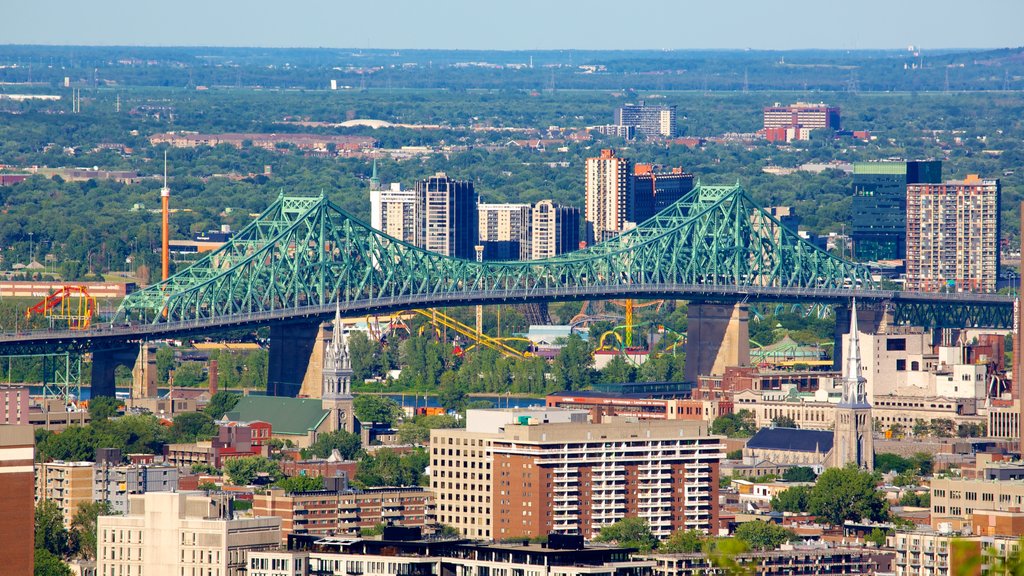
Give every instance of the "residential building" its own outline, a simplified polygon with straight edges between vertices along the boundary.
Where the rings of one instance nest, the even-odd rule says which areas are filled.
[[[892,560],[893,553],[858,547],[787,546],[778,550],[763,552],[744,552],[734,557],[738,565],[751,570],[742,572],[762,576],[783,576],[848,574],[865,575],[887,572]],[[719,574],[710,556],[702,553],[683,554],[655,554],[644,557],[655,561],[653,575],[658,576],[702,576],[706,574]]]
[[[942,180],[942,161],[902,161],[858,162],[853,165],[852,231],[853,251],[856,258],[863,261],[902,260],[906,257],[907,211],[907,185],[925,183],[939,184]]]
[[[600,157],[586,159],[585,187],[586,199],[585,209],[586,231],[586,240],[589,245],[609,239],[618,235],[626,228],[633,182],[630,173],[631,162],[627,159],[616,156],[614,150],[606,149],[601,151]]]
[[[951,525],[955,529],[964,527],[972,530],[973,515],[982,511],[1007,512],[1018,512],[1024,508],[1024,480],[995,480],[952,478],[934,478],[931,483],[931,507],[933,528],[939,528],[942,524]]]
[[[326,152],[335,151],[346,151],[351,152],[376,147],[377,140],[369,136],[302,133],[229,133],[209,134],[182,131],[150,135],[150,143],[155,146],[165,144],[178,148],[191,148],[203,146],[216,146],[225,144],[240,148],[248,146],[270,150],[276,150],[282,145],[291,145],[301,150]]]
[[[543,200],[534,204],[531,210],[530,241],[529,259],[537,260],[553,257],[579,249],[580,236],[580,208],[560,205],[551,200]]]
[[[93,462],[73,462],[55,461],[46,463],[40,463],[36,466],[35,489],[35,501],[49,500],[55,502],[62,512],[66,526],[70,527],[73,518],[79,507],[83,504],[92,502],[94,466]]]
[[[478,208],[478,224],[479,244],[484,247],[483,260],[490,261],[530,260],[532,216],[530,204],[499,204],[479,203]]]
[[[697,421],[662,421],[620,417],[604,419],[601,423],[586,423],[586,410],[533,409],[516,411],[482,410],[468,413],[466,430],[433,430],[431,436],[431,486],[436,496],[438,522],[454,526],[469,537],[504,539],[514,537],[534,537],[549,533],[577,533],[591,539],[602,527],[628,516],[644,517],[660,538],[682,528],[713,530],[717,525],[718,465],[723,456],[721,439],[707,434],[707,424]]]
[[[865,389],[865,379],[862,374],[856,301],[854,301],[850,315],[850,325],[848,351],[846,356],[847,370],[843,383],[843,395],[835,411],[834,450],[831,467],[844,467],[851,465],[857,468],[873,470],[874,462],[874,445],[873,441],[874,423],[871,407],[867,400]]]
[[[415,214],[416,198],[414,190],[403,190],[400,183],[392,183],[388,190],[370,189],[371,221],[371,227],[390,236],[411,244],[416,243],[415,230]]]
[[[125,515],[128,511],[128,496],[153,492],[175,492],[178,488],[179,469],[174,466],[157,464],[147,465],[113,465],[105,462],[96,464],[94,471],[94,482],[92,500],[98,502],[105,501],[110,505],[112,513]]]
[[[422,539],[416,530],[386,530],[383,539],[296,537],[290,539],[288,552],[282,550],[255,552],[249,555],[249,576],[296,576],[282,571],[286,565],[296,566],[305,559],[309,572],[296,572],[300,576],[346,576],[356,574],[364,576],[484,575],[565,576],[650,576],[654,561],[631,557],[635,549],[607,546],[585,546],[582,537],[552,535],[546,545],[520,543],[490,544],[454,539]],[[270,571],[276,559],[277,572]]]
[[[676,105],[648,105],[642,100],[635,104],[626,104],[616,110],[614,116],[614,124],[621,126],[633,126],[637,133],[649,138],[654,137],[663,137],[670,138],[675,136],[676,132],[675,124],[676,114]]]
[[[178,444],[168,444],[166,450],[166,460],[170,465],[185,466],[197,463],[205,463],[217,468],[221,468],[225,459],[248,456],[267,455],[263,444],[273,436],[272,424],[261,421],[240,421],[224,416],[229,421],[224,425],[219,426],[217,435],[210,440]]]
[[[682,167],[675,167],[668,170],[649,164],[636,163],[634,167],[633,182],[632,186],[633,194],[632,199],[627,206],[629,220],[638,224],[642,223],[663,210],[677,201],[694,188],[694,175],[683,171]]]
[[[961,566],[968,567],[972,564],[971,560],[980,556],[983,552],[991,549],[996,550],[996,556],[1004,557],[1019,547],[1019,535],[987,536],[969,536],[948,530],[938,531],[920,529],[910,530],[901,529],[887,537],[887,548],[895,550],[894,566],[894,576],[944,576],[954,573],[955,567]],[[965,574],[979,575],[983,572],[979,564],[975,569],[968,568]]]
[[[478,199],[472,182],[451,179],[442,171],[429,178],[417,182],[415,190],[416,205],[415,210],[415,233],[417,246],[443,255],[467,259],[475,259],[475,247],[479,240],[477,208]]]
[[[629,124],[629,126],[614,124],[591,126],[586,129],[589,131],[596,132],[603,135],[608,136],[621,138],[625,140],[633,140],[636,134],[636,127]],[[0,185],[3,185],[1,179],[0,181]]]
[[[770,141],[776,141],[809,140],[810,132],[817,129],[839,130],[841,126],[840,109],[821,103],[817,104],[798,102],[792,105],[784,106],[778,103],[763,109],[763,127],[766,138]]]
[[[300,493],[287,493],[276,488],[255,494],[253,498],[254,513],[259,516],[275,516],[281,518],[281,540],[286,543],[290,534],[319,536],[348,535],[358,535],[360,531],[382,524],[391,526],[414,527],[423,527],[433,523],[433,499],[431,493],[422,487],[383,487],[358,490],[346,490],[342,483],[332,482],[327,483],[335,485],[330,489]]]
[[[682,419],[712,421],[719,416],[732,413],[732,402],[713,400],[696,400],[688,398],[686,393],[674,398],[596,391],[566,391],[547,395],[545,403],[549,407],[585,409],[590,411],[590,420],[598,422],[605,416],[631,416],[636,418],[677,420]]]
[[[12,425],[29,424],[29,403],[30,389],[26,386],[12,386],[6,385],[0,387],[0,396],[3,400],[2,409],[0,412],[0,425]]]
[[[1000,183],[999,179],[983,179],[972,173],[961,181],[950,181],[940,184],[907,184],[907,238],[906,289],[931,292],[952,291],[995,292],[1000,264],[1001,214]]]
[[[275,517],[233,518],[232,498],[225,495],[210,496],[204,493],[192,492],[173,493],[151,492],[129,497],[129,512],[124,515],[99,517],[97,521],[97,574],[105,576],[163,576],[200,575],[241,576],[246,574],[246,552],[272,548],[280,543],[280,519]]]
[[[247,554],[247,576],[306,576],[310,574],[308,566],[309,553],[304,551],[293,551],[282,549],[251,552]]]
[[[5,570],[12,574],[32,574],[34,563],[34,472],[33,467],[35,439],[33,427],[28,425],[2,425],[0,429],[0,492],[3,496],[0,500],[0,540],[3,544],[3,559]]]

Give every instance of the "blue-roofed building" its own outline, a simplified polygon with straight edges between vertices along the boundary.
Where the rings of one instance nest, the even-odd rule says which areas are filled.
[[[794,465],[810,467],[819,472],[831,464],[834,436],[832,431],[776,427],[760,429],[749,441],[743,451],[744,464],[751,465],[766,462],[782,465]]]

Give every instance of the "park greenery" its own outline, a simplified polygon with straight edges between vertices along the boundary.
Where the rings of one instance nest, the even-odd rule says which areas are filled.
[[[108,502],[86,502],[79,505],[70,523],[70,529],[66,528],[62,511],[54,501],[44,499],[37,503],[34,516],[35,566],[34,575],[39,576],[70,576],[72,572],[64,560],[75,558],[86,560],[95,560],[97,552],[97,517],[103,515],[110,515],[112,511]]]
[[[878,522],[889,520],[889,507],[882,493],[876,489],[881,480],[880,474],[861,470],[852,467],[827,469],[819,476],[813,487],[799,485],[786,489],[771,499],[772,509],[783,512],[808,513],[817,517],[822,521],[835,525],[840,525],[847,521],[855,521],[868,520]]]

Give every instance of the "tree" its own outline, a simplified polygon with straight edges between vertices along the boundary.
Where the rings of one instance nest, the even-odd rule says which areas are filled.
[[[592,385],[594,377],[593,359],[589,345],[577,334],[571,334],[563,347],[555,358],[552,369],[552,381],[556,390],[576,390],[588,388]]]
[[[175,416],[170,432],[171,436],[175,442],[193,442],[202,438],[207,439],[217,433],[217,426],[209,415],[203,412],[190,412]]]
[[[101,501],[84,503],[79,506],[72,520],[71,531],[79,549],[79,553],[84,559],[95,560],[97,551],[97,520],[98,516],[113,514],[109,502]]]
[[[168,346],[157,348],[156,357],[156,364],[158,383],[161,385],[167,385],[169,378],[169,371],[173,368],[175,359],[175,353],[174,349]]]
[[[718,417],[712,422],[711,429],[711,434],[724,435],[731,438],[744,438],[753,436],[756,431],[756,427],[754,421],[754,414],[748,410],[744,409],[736,413],[728,414]]]
[[[235,407],[241,398],[240,394],[224,391],[217,391],[210,399],[203,411],[214,420],[218,420]]]
[[[788,482],[814,482],[817,476],[812,468],[797,466],[786,470],[782,476],[782,479]]]
[[[173,385],[179,387],[195,387],[200,385],[205,379],[204,370],[204,364],[199,362],[184,362],[174,371],[173,378]]]
[[[850,466],[845,468],[834,468],[826,470],[819,476],[808,501],[808,512],[834,525],[841,525],[845,520],[859,521],[865,518],[875,521],[884,521],[888,515],[888,506],[881,493],[877,490],[878,478],[875,474]]]
[[[37,548],[34,552],[34,563],[33,576],[72,576],[72,572],[69,566],[58,556],[45,549]]]
[[[35,548],[45,550],[58,557],[64,557],[69,552],[69,533],[64,524],[63,515],[57,503],[53,501],[43,499],[35,506]]]
[[[627,517],[612,524],[602,527],[598,535],[594,540],[598,542],[614,543],[620,546],[636,548],[642,552],[649,552],[658,543],[645,519],[637,517]]]
[[[797,424],[793,418],[788,416],[777,416],[771,420],[771,424],[776,427],[787,428],[798,428]]]
[[[693,553],[702,551],[706,537],[701,531],[695,530],[678,530],[658,546],[658,553]]]
[[[909,460],[914,468],[916,468],[918,474],[922,476],[927,476],[932,474],[934,465],[934,456],[925,452],[916,452]]]
[[[343,430],[340,430],[335,432],[320,434],[317,439],[308,449],[303,451],[305,457],[311,456],[319,458],[328,458],[334,450],[338,450],[342,458],[346,460],[354,460],[361,451],[361,440],[359,436]]]
[[[308,476],[293,476],[279,480],[275,483],[275,487],[283,490],[287,493],[296,493],[316,491],[324,489],[324,478],[319,476],[314,477]]]
[[[119,408],[122,404],[120,400],[114,397],[104,396],[98,396],[89,400],[89,415],[91,421],[96,421],[105,420],[118,414]]]
[[[931,428],[926,420],[920,419],[916,419],[913,425],[912,430],[912,435],[920,437],[928,436],[931,432]]]
[[[372,454],[367,454],[360,460],[355,479],[358,483],[368,487],[391,486],[413,486],[421,483],[425,470],[429,463],[429,456],[424,449],[418,448],[408,453],[399,455],[396,451],[389,449],[381,449]]]
[[[465,387],[459,382],[450,377],[455,373],[449,373],[442,374],[441,384],[438,390],[438,400],[441,406],[450,412],[460,412],[466,409],[468,393]]]
[[[874,468],[883,473],[893,472],[900,473],[904,472],[910,469],[914,466],[911,461],[896,454],[890,453],[876,453],[874,457]]]
[[[872,529],[871,533],[864,537],[865,542],[870,543],[874,543],[877,547],[881,547],[885,546],[887,538],[890,532],[877,527]]]
[[[779,493],[771,499],[770,504],[773,510],[780,512],[802,513],[807,511],[811,492],[811,488],[806,486],[794,486]]]
[[[357,396],[354,400],[354,412],[356,417],[362,422],[370,422],[383,423],[389,426],[393,425],[402,415],[402,409],[397,402],[389,398],[382,396],[364,394]]]
[[[930,508],[930,494],[926,493],[917,493],[908,491],[899,499],[899,505],[904,506],[927,508]]]
[[[269,477],[271,483],[279,480],[282,476],[278,463],[265,457],[256,456],[227,459],[224,463],[224,470],[230,482],[237,486],[246,486],[252,484],[261,476]]]
[[[735,537],[744,542],[752,549],[765,551],[777,549],[780,545],[797,538],[794,532],[777,524],[760,521],[750,521],[739,524],[735,532]]]

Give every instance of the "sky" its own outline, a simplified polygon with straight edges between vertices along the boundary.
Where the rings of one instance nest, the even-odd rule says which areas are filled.
[[[1024,0],[584,0],[375,0],[167,0],[8,0],[3,10],[0,44],[292,47],[533,50],[556,49],[756,49],[783,50],[809,48],[844,49],[906,48],[911,44],[925,49],[1018,47],[1024,44]]]

